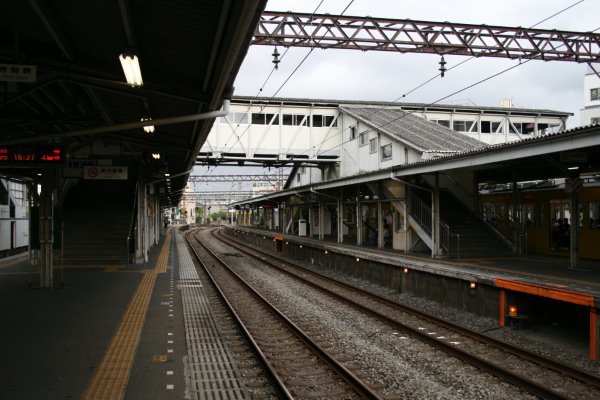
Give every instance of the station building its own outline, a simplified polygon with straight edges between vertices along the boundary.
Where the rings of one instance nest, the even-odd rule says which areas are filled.
[[[600,73],[600,64],[593,64],[593,66],[588,66],[583,85],[584,86],[583,95],[583,100],[584,108],[580,110],[580,122],[581,126],[596,124],[600,124],[600,78],[596,72]]]
[[[570,242],[554,233],[555,221],[572,220],[571,210],[579,209],[580,257],[600,259],[592,244],[597,238],[596,226],[598,195],[595,187],[599,184],[596,169],[585,165],[593,155],[564,151],[549,155],[532,155],[532,159],[513,158],[520,148],[538,148],[581,133],[562,129],[569,114],[555,111],[506,108],[440,107],[432,109],[423,105],[358,102],[347,103],[318,100],[237,101],[232,114],[217,121],[213,130],[221,138],[234,135],[238,141],[243,138],[245,146],[234,153],[221,153],[219,157],[246,156],[242,151],[254,148],[262,161],[292,162],[293,168],[283,191],[236,204],[239,225],[265,228],[289,234],[416,253],[426,253],[436,257],[472,257],[494,255],[524,254],[528,252],[569,255]],[[488,153],[502,154],[500,164],[485,160],[486,156],[478,156],[480,166],[435,169],[442,163]],[[575,206],[569,192],[573,178],[586,185],[580,202]],[[497,122],[504,128],[494,133],[484,131]],[[462,129],[464,121],[470,121],[468,133]],[[277,143],[274,150],[261,145]],[[212,145],[210,134],[205,149]],[[499,144],[489,146],[494,140],[502,140]],[[212,141],[213,150],[221,145]],[[285,144],[280,139],[291,138]]]

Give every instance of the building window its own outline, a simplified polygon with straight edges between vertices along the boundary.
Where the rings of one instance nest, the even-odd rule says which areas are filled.
[[[248,115],[250,115],[246,112],[233,112],[228,115],[228,118],[231,123],[236,124],[248,124]]]
[[[501,124],[500,122],[485,121],[481,121],[481,133],[494,133],[499,132],[499,131]]]
[[[304,115],[290,114],[283,114],[282,117],[282,124],[284,125],[299,126],[307,126],[308,121],[308,117]]]
[[[592,126],[594,124],[600,124],[600,117],[594,117],[596,118],[591,118],[590,124],[591,122]]]
[[[381,160],[383,161],[388,160],[392,158],[392,145],[391,143],[381,147]]]
[[[461,132],[466,132],[470,131],[475,121],[470,121],[457,120],[453,121],[453,130]]]
[[[296,177],[297,182],[300,182],[301,178],[300,174],[297,174]]]
[[[305,174],[307,170],[305,166],[303,166],[301,170],[301,173],[304,174]]]
[[[334,120],[334,116],[324,115],[314,115],[312,116],[313,120],[313,127],[330,127],[332,124]]]
[[[430,120],[430,121],[438,124],[448,128],[450,127],[450,121],[448,120],[438,120],[432,119],[434,120]]]
[[[523,132],[523,130],[522,123],[518,122],[513,122],[515,123],[509,123],[509,133],[518,134],[524,133]]]
[[[354,140],[356,137],[356,125],[352,126],[350,126],[349,138],[350,140]]]
[[[251,119],[251,123],[257,125],[270,125],[268,124],[278,125],[279,121],[279,116],[278,114],[266,113],[253,113]]]
[[[376,153],[377,149],[377,138],[373,138],[369,140],[370,149],[370,153]]]
[[[600,100],[600,88],[592,88],[594,89],[590,89],[590,99],[591,101]]]
[[[365,146],[367,143],[368,136],[368,132],[363,132],[359,134],[359,145],[361,146]]]

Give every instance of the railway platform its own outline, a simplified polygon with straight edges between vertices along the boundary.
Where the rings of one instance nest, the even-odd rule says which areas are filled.
[[[133,265],[70,265],[61,270],[59,266],[55,267],[55,284],[53,289],[37,289],[39,271],[30,266],[27,258],[16,258],[0,264],[0,339],[3,355],[0,359],[0,399],[178,399],[185,398],[186,383],[184,361],[188,355],[187,351],[182,298],[179,294],[180,266],[188,250],[177,245],[179,231],[172,229],[151,252],[148,263]]]
[[[501,257],[475,258],[459,260],[437,259],[366,246],[359,246],[320,240],[243,227],[226,227],[228,232],[242,240],[298,260],[323,268],[332,269],[354,278],[359,278],[480,315],[497,319],[499,326],[510,326],[518,329],[534,324],[551,328],[558,326],[572,328],[571,335],[587,344],[590,359],[596,360],[600,349],[600,323],[597,317],[597,310],[600,303],[600,262],[580,260],[576,269],[572,269],[568,258],[531,255],[524,257]]]

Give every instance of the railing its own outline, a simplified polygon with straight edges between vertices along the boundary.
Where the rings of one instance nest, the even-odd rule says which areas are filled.
[[[432,213],[431,208],[424,202],[416,196],[411,192],[409,192],[408,201],[408,212],[431,237],[431,231],[432,223]]]
[[[422,229],[432,236],[432,210],[428,205],[411,192],[409,192],[408,201],[408,213],[415,219]],[[450,254],[450,236],[459,236],[457,235],[451,234],[449,225],[440,219],[439,226],[440,232],[439,239],[440,241],[439,246],[448,254]]]

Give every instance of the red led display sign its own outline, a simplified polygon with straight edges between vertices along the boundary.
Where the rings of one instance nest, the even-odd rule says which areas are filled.
[[[64,149],[60,146],[50,145],[26,146],[0,145],[0,167],[7,166],[20,166],[24,167],[37,166],[49,166],[62,164],[64,161]]]

